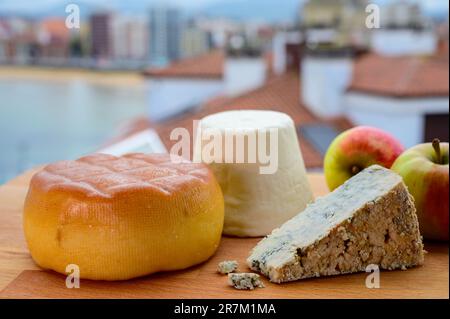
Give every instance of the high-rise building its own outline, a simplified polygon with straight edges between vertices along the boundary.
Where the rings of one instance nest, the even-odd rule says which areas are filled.
[[[206,31],[201,29],[193,23],[192,23],[185,26],[182,31],[181,42],[181,47],[180,47],[183,58],[191,57],[202,54],[207,52],[211,49],[211,45],[212,41],[210,33]]]
[[[97,58],[110,58],[112,53],[111,16],[109,13],[95,13],[90,17],[91,37],[91,51],[93,56]]]
[[[114,59],[144,60],[148,57],[148,25],[146,19],[137,16],[115,15],[112,20],[112,55]]]
[[[418,3],[416,3],[404,0],[400,0],[395,2],[389,3],[385,5],[381,8],[380,17],[381,27],[391,29],[409,28],[414,29],[423,29],[427,23]]]
[[[308,47],[320,48],[320,44],[325,44],[327,48],[331,45],[335,47],[342,47],[355,46],[364,47],[368,46],[367,28],[365,26],[365,20],[367,16],[365,9],[369,0],[308,0],[302,7],[300,20],[301,26],[305,31],[306,43]]]
[[[179,59],[181,56],[180,48],[181,44],[181,18],[180,11],[176,8],[168,6],[157,6],[150,9],[150,24],[149,22],[150,30],[150,60],[152,65],[165,65],[171,61]]]
[[[374,29],[371,35],[371,50],[379,54],[393,56],[416,55],[431,55],[435,53],[438,47],[439,38],[437,34],[428,20],[422,11],[418,3],[405,0],[399,0],[395,2],[388,3],[380,8],[380,29]]]

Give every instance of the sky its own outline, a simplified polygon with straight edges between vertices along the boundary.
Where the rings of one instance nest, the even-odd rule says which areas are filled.
[[[0,3],[0,10],[4,9],[11,10],[29,10],[38,8],[54,6],[65,1],[61,0],[38,0],[40,1],[32,0],[2,0]],[[178,6],[183,7],[201,7],[207,5],[213,4],[221,0],[195,0],[191,1],[181,0],[171,0],[167,1],[159,0],[127,0],[128,3],[138,2],[143,3],[172,3]],[[94,3],[100,5],[105,5],[107,4],[113,7],[120,6],[121,1],[123,4],[123,0],[73,0],[72,3]]]
[[[161,3],[171,3],[179,7],[192,12],[217,5],[221,5],[219,8],[227,7],[227,12],[239,10],[240,5],[251,3],[255,3],[255,8],[259,1],[249,0],[125,0],[57,0],[0,0],[0,13],[4,12],[22,14],[30,14],[41,11],[44,12],[48,8],[54,8],[64,4],[73,3],[86,4],[90,4],[102,7],[118,9],[126,11],[127,10],[136,11],[154,4]],[[409,0],[407,1],[417,2],[423,7],[425,12],[430,15],[437,15],[441,16],[446,13],[448,14],[449,4],[447,0]],[[272,0],[278,5],[284,2],[288,5],[292,7],[293,0]],[[383,4],[390,2],[394,0],[373,0],[374,3]],[[306,0],[298,0],[299,4]],[[253,12],[257,13],[257,7]],[[251,11],[247,14],[251,14],[252,10]],[[266,3],[271,1],[265,1]]]

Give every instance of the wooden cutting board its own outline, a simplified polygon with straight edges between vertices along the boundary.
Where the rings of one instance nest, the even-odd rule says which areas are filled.
[[[29,171],[0,187],[0,298],[303,298],[449,298],[449,269],[448,244],[426,243],[425,247],[428,252],[424,266],[404,271],[381,271],[379,289],[368,289],[365,285],[367,273],[304,280],[280,285],[273,284],[264,279],[266,288],[252,291],[239,291],[227,286],[226,277],[216,273],[217,263],[223,260],[236,259],[240,262],[240,271],[248,271],[245,260],[250,250],[259,240],[258,238],[246,239],[223,237],[220,247],[215,255],[205,263],[182,271],[162,273],[123,282],[108,282],[81,280],[81,287],[77,289],[66,289],[64,276],[53,272],[40,270],[33,262],[28,252],[22,231],[22,206],[27,191],[29,179],[35,171]],[[328,193],[322,174],[308,174],[316,197]]]

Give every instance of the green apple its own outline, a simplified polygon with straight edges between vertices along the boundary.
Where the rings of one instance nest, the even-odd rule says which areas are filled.
[[[401,175],[411,194],[414,198],[421,232],[424,238],[438,240],[449,240],[449,143],[441,143],[437,138],[431,143],[420,144],[409,149],[399,156],[392,166],[392,170]]]
[[[374,164],[389,168],[404,149],[400,142],[390,134],[380,129],[367,126],[358,126],[343,132],[334,139],[327,151],[324,160],[324,172],[329,189],[333,190],[342,184],[347,180],[362,170]]]

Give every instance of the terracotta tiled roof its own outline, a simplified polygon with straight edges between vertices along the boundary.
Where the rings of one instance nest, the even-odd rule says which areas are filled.
[[[208,53],[179,61],[171,64],[167,67],[158,69],[150,69],[145,71],[144,74],[153,77],[183,77],[196,78],[194,77],[203,78],[222,78],[223,74],[224,55],[222,51],[218,50],[215,50]]]
[[[42,21],[41,25],[44,30],[53,38],[63,40],[68,40],[70,36],[69,29],[66,27],[64,19],[50,18]]]
[[[213,50],[208,53],[190,58],[181,60],[173,63],[166,67],[162,68],[152,68],[144,71],[144,75],[152,77],[195,78],[223,78],[223,70],[225,59],[225,55],[223,51],[219,50]],[[264,59],[267,65],[268,76],[272,76],[272,71],[273,55],[271,51],[264,54]]]
[[[193,120],[199,120],[206,115],[227,110],[249,109],[270,110],[284,112],[291,116],[297,126],[304,124],[321,123],[326,122],[334,127],[339,131],[349,128],[353,125],[347,120],[342,118],[338,118],[327,121],[321,120],[316,117],[300,104],[301,99],[299,77],[298,73],[294,72],[290,72],[277,76],[273,76],[264,86],[237,97],[232,98],[222,97],[218,97],[208,102],[199,110],[188,112],[162,122],[156,123],[151,123],[145,118],[137,119],[128,125],[124,130],[128,134],[150,127],[156,130],[165,146],[169,149],[177,142],[170,140],[170,134],[173,129],[177,127],[185,128],[189,130],[192,137]],[[309,168],[322,168],[322,156],[311,144],[301,136],[299,136],[300,145],[305,162],[305,165]]]
[[[0,39],[6,39],[10,37],[12,32],[11,33],[11,29],[9,25],[6,21],[0,19]]]
[[[358,59],[355,64],[353,79],[348,89],[350,91],[367,92],[365,93],[406,98],[411,97],[424,97],[445,96],[449,96],[449,63],[448,58],[426,57],[411,56],[393,57],[387,57],[374,54],[367,54]]]

